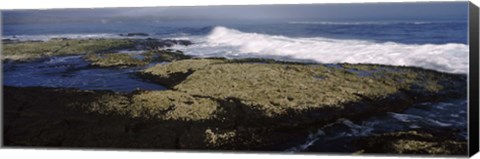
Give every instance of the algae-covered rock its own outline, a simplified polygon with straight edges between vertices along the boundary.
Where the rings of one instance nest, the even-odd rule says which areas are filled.
[[[286,116],[291,116],[296,113],[300,114],[317,109],[336,109],[341,110],[353,103],[367,103],[371,105],[382,105],[374,109],[390,109],[399,110],[393,105],[389,108],[381,100],[390,101],[390,98],[397,98],[398,102],[411,103],[417,100],[423,100],[434,95],[454,90],[465,90],[465,76],[447,74],[415,68],[405,67],[384,67],[378,66],[381,70],[370,69],[370,75],[366,76],[351,72],[351,69],[363,69],[371,66],[362,65],[343,67],[330,67],[326,65],[274,64],[244,63],[232,62],[220,59],[191,59],[173,62],[166,65],[162,64],[146,69],[142,74],[147,74],[149,79],[171,87],[176,90],[184,92],[191,95],[206,96],[221,100],[228,99],[237,99],[243,105],[262,113],[265,117]]]
[[[78,39],[54,38],[47,41],[17,41],[13,40],[5,41],[2,47],[2,60],[28,61],[51,56],[71,55],[88,54],[95,54],[113,52],[121,50],[156,50],[175,45],[190,45],[192,42],[185,40],[174,40],[146,39]],[[181,57],[182,53],[178,53],[176,54],[172,54],[172,58]]]
[[[143,55],[146,59],[150,59],[151,61],[162,62],[166,61],[169,62],[179,60],[188,59],[192,58],[192,56],[186,55],[182,52],[178,50],[164,49],[166,50],[152,50],[145,53]]]
[[[201,69],[202,69],[207,66],[224,62],[224,60],[199,59],[191,59],[187,60],[182,60],[167,64],[158,64],[153,67],[147,69],[143,72],[145,73],[153,75],[160,77],[169,77],[169,74],[174,73],[186,73],[190,71],[195,71]]]
[[[212,98],[220,102],[220,106],[216,116],[223,121],[224,125],[230,125],[234,127],[219,129],[218,133],[208,132],[210,145],[238,149],[241,145],[248,149],[256,147],[268,147],[289,140],[284,136],[289,132],[314,125],[320,125],[335,121],[340,118],[348,118],[359,119],[390,111],[400,111],[417,102],[441,100],[446,97],[451,98],[466,98],[466,79],[464,75],[449,74],[417,68],[407,67],[396,67],[377,65],[337,65],[281,63],[261,63],[245,61],[236,61],[224,59],[191,59],[177,61],[167,64],[160,64],[143,71],[144,77],[190,95]],[[235,131],[235,137],[226,139],[224,144],[218,143],[222,134]]]
[[[447,98],[466,98],[466,76],[462,75],[443,73],[419,68],[356,64],[304,64],[256,60],[231,60],[219,58],[215,59],[176,59],[166,64],[159,64],[141,71],[140,76],[169,87],[169,91],[138,91],[126,94],[104,91],[85,91],[66,89],[5,87],[5,100],[7,139],[7,145],[24,145],[43,146],[48,145],[146,148],[253,150],[264,150],[287,141],[293,136],[298,136],[307,129],[320,127],[341,118],[360,119],[391,111],[401,111],[417,102],[430,102]],[[422,134],[413,138],[400,136],[387,138],[384,134],[385,142],[397,148],[399,153],[443,153],[442,144],[448,148],[463,145],[455,140],[439,143]],[[94,58],[104,58],[111,55],[105,54]],[[361,147],[364,152],[371,152],[367,147]],[[456,154],[456,150],[447,153]]]
[[[188,59],[192,56],[184,55],[181,51],[167,50],[151,50],[143,53],[108,53],[98,54],[90,53],[85,55],[84,57],[86,61],[90,62],[92,66],[105,67],[118,67],[139,66],[143,66],[153,62],[168,62],[177,60]]]
[[[358,85],[353,82],[349,83],[334,79],[329,80],[328,69],[322,66],[314,68],[296,65],[282,65],[274,64],[270,65],[260,64],[221,64],[219,65],[212,65],[207,68],[196,71],[189,76],[185,81],[174,87],[175,89],[186,92],[190,94],[210,96],[220,99],[231,97],[239,99],[243,104],[258,108],[268,116],[281,115],[286,115],[288,110],[304,110],[313,107],[332,107],[339,106],[343,102],[359,100],[360,98],[352,93],[357,93],[362,94],[361,89],[361,85],[365,86],[359,78]],[[316,76],[326,76],[321,80],[314,77]],[[352,78],[344,75],[345,79]],[[388,91],[388,87],[381,90]],[[342,84],[346,87],[351,87],[343,89]]]
[[[205,139],[208,144],[214,147],[219,147],[223,145],[229,144],[232,142],[234,142],[234,138],[236,137],[236,130],[223,132],[214,132],[214,131],[210,129],[206,129],[205,132],[206,139],[205,137]]]
[[[189,59],[187,60],[182,60],[171,63],[165,64],[158,64],[153,67],[147,69],[140,73],[141,76],[153,81],[169,87],[171,87],[181,82],[194,71],[201,69],[212,64],[221,63],[225,60],[218,60],[196,59]]]
[[[104,67],[127,66],[140,66],[147,65],[149,61],[144,60],[133,57],[135,56],[130,54],[116,53],[110,53],[108,54],[100,54],[102,55],[96,54],[89,54],[85,55],[85,59],[91,63],[91,65],[95,66]]]
[[[11,146],[69,147],[124,148],[154,148],[158,149],[199,148],[208,148],[205,131],[209,127],[215,127],[215,114],[219,105],[216,101],[205,98],[196,98],[181,92],[165,91],[145,91],[128,94],[122,94],[109,91],[86,91],[70,89],[60,89],[36,87],[19,88],[4,86],[5,110],[3,120],[5,124],[4,135],[4,145]]]
[[[171,91],[147,91],[149,92],[144,92],[132,95],[132,104],[130,105],[131,113],[132,117],[151,117],[169,120],[203,120],[214,119],[216,110],[219,106],[217,102],[207,98],[200,98],[191,96],[187,94],[181,92]]]
[[[456,139],[451,135],[448,132],[438,133],[420,132],[414,131],[408,131],[404,132],[395,132],[378,135],[371,137],[367,137],[358,140],[353,143],[363,153],[380,153],[403,154],[422,154],[445,155],[466,155],[468,146],[467,145],[467,141]]]
[[[219,105],[216,101],[206,98],[195,97],[181,92],[173,91],[142,91],[127,95],[115,93],[98,93],[98,95],[87,103],[79,104],[72,101],[73,104],[69,104],[69,106],[81,108],[83,110],[100,114],[111,115],[119,115],[131,118],[140,118],[147,119],[168,120],[191,121],[209,120],[216,118],[215,114]]]
[[[126,39],[70,39],[68,40],[51,40],[43,42],[27,42],[4,44],[2,48],[3,59],[13,60],[26,61],[39,58],[51,56],[66,55],[83,54],[90,53],[99,53],[116,50],[126,49],[133,48],[135,45],[134,41]]]

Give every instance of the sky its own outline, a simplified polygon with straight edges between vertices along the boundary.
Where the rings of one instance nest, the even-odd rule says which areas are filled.
[[[144,20],[156,19],[157,20],[188,20],[195,19],[200,20],[204,19],[225,20],[304,20],[327,21],[337,20],[339,21],[386,20],[465,20],[468,15],[468,2],[419,2],[411,3],[381,3],[325,4],[308,4],[286,5],[255,5],[233,6],[207,6],[173,7],[152,7],[130,8],[108,8],[86,9],[61,9],[39,10],[2,10],[2,16],[4,24],[23,23],[37,23],[48,22],[95,21],[99,19]]]

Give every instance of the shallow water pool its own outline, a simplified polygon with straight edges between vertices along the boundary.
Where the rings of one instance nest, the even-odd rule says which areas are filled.
[[[131,92],[138,89],[145,90],[163,90],[167,89],[163,86],[146,81],[141,79],[135,75],[136,72],[145,68],[146,67],[113,68],[102,68],[89,66],[88,62],[85,61],[82,56],[64,56],[60,57],[51,57],[46,59],[38,60],[31,62],[3,62],[3,85],[24,87],[33,86],[53,87],[74,88],[85,90],[110,90],[120,92]]]

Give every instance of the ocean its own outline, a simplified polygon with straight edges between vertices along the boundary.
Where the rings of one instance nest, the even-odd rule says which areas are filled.
[[[440,20],[379,21],[368,20],[360,21],[284,21],[232,20],[220,21],[216,20],[150,21],[123,21],[101,20],[97,22],[82,23],[78,22],[63,23],[17,24],[3,24],[3,39],[38,40],[46,40],[53,37],[82,38],[124,38],[118,34],[133,33],[148,33],[149,37],[132,37],[136,38],[165,38],[190,40],[195,44],[187,47],[177,46],[173,48],[183,51],[187,54],[202,57],[216,56],[234,58],[259,57],[290,61],[301,61],[325,63],[337,63],[341,62],[354,63],[370,63],[405,66],[413,66],[451,73],[468,73],[468,56],[467,21],[460,20],[438,21]]]

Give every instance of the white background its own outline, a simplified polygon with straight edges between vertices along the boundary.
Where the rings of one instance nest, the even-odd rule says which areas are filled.
[[[284,155],[263,153],[259,154],[233,153],[220,153],[168,152],[134,151],[119,151],[81,150],[23,149],[1,149],[0,154],[1,158],[27,158],[32,159],[43,158],[54,159],[58,158],[65,159],[82,159],[99,158],[103,159],[112,158],[123,159],[136,158],[140,159],[177,158],[222,159],[228,158],[237,159],[307,159],[320,158],[335,159],[346,158],[346,156],[332,155]],[[210,0],[204,0],[200,1],[188,0],[163,1],[155,0],[66,0],[0,0],[0,9],[39,9],[62,8],[87,8],[110,7],[131,7],[154,6],[181,6],[204,5],[234,5],[257,4],[287,4],[310,3],[351,3],[380,2],[395,2],[428,1],[446,1],[444,0],[238,0],[232,1]],[[348,158],[368,159],[387,158],[399,159],[407,157],[389,156],[348,156]],[[480,5],[480,0],[471,0],[478,6]],[[480,158],[478,154],[474,158]]]

